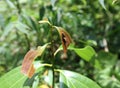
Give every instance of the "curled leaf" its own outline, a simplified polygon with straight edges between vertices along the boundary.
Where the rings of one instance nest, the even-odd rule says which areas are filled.
[[[59,32],[62,43],[64,53],[68,52],[67,51],[67,47],[71,44],[69,43],[72,43],[72,40],[68,32],[63,29],[64,28],[58,27],[55,26],[55,27],[58,31]]]
[[[33,62],[35,58],[34,58],[37,54],[38,53],[34,50],[29,50],[31,51],[28,51],[24,58],[22,65],[21,73],[22,72],[24,74],[29,75],[27,76],[31,77],[31,74],[34,74],[30,72],[34,72],[35,71],[32,63]]]
[[[44,20],[39,21],[40,25],[42,23],[46,23],[50,25],[52,25],[48,20],[47,18],[42,19]]]
[[[35,50],[29,50],[25,56],[23,61],[22,64],[21,72],[26,75],[30,78],[32,77],[35,72],[35,69],[33,63],[34,59],[38,57],[39,55],[40,57],[48,44],[43,45],[45,46],[40,46]]]

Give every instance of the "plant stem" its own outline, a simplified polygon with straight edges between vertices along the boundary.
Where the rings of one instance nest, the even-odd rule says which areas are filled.
[[[54,79],[55,75],[54,68],[54,63],[52,66],[52,71],[53,77],[52,84],[52,88],[54,88],[55,82],[55,77]]]
[[[26,39],[27,45],[27,51],[30,50],[30,42],[28,37],[27,34],[24,34]]]
[[[43,64],[43,66],[53,67],[52,66],[52,64]]]
[[[55,82],[55,78],[54,65],[54,48],[53,35],[53,27],[51,25],[51,37],[50,35],[51,39],[51,52],[52,50],[51,55],[52,63],[51,61],[52,65],[52,73],[53,77],[52,84],[52,88],[54,88]]]

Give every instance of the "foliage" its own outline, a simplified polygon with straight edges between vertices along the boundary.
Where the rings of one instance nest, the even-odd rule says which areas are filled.
[[[18,86],[16,82],[16,87],[20,88],[19,86],[23,85],[24,81],[26,80],[26,85],[35,88],[38,86],[42,88],[43,86],[47,86],[47,87],[52,85],[52,74],[50,53],[51,49],[49,44],[46,49],[41,56],[36,58],[35,61],[39,61],[36,63],[38,64],[34,63],[34,67],[37,69],[35,75],[31,79],[27,79],[27,77],[19,73],[20,67],[16,68],[14,67],[20,66],[26,53],[31,49],[35,50],[36,47],[46,44],[52,41],[50,39],[51,33],[51,29],[49,24],[44,24],[40,25],[38,21],[42,20],[44,18],[48,18],[51,24],[65,28],[72,38],[75,44],[68,47],[67,54],[60,52],[58,54],[58,51],[62,50],[60,39],[57,31],[52,32],[52,37],[54,41],[54,53],[56,50],[55,57],[55,68],[60,69],[64,69],[55,73],[55,86],[57,87],[59,82],[58,77],[60,73],[60,78],[67,79],[65,75],[60,72],[63,71],[71,70],[74,74],[75,71],[75,77],[78,73],[82,74],[83,80],[85,75],[91,83],[91,79],[97,83],[103,88],[120,88],[120,73],[119,75],[120,69],[119,62],[120,50],[120,32],[119,28],[120,20],[120,11],[119,13],[120,5],[120,1],[118,0],[78,0],[43,0],[45,1],[39,0],[1,0],[0,3],[0,59],[0,88],[7,88],[10,84],[15,82],[15,81],[23,76],[26,78],[19,81],[22,82]],[[15,73],[18,76],[14,76]],[[5,81],[6,85],[3,85]],[[69,83],[72,79],[71,77]],[[66,85],[71,85],[70,83]]]

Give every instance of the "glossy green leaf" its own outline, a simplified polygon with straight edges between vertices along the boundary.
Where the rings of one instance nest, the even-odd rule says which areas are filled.
[[[100,3],[102,7],[106,10],[105,3],[104,5],[104,0],[99,0]]]
[[[82,75],[75,72],[64,70],[60,70],[60,88],[101,88],[99,85],[90,79]]]
[[[33,83],[32,88],[37,88],[38,84],[39,86],[39,80],[40,82],[39,77],[40,76],[37,76],[33,79],[35,79]]]
[[[46,83],[48,83],[49,86],[52,86],[53,78],[52,70],[48,70],[48,74],[46,75],[45,75],[44,79]]]
[[[97,42],[93,40],[88,40],[87,39],[86,44],[92,46],[97,46]]]
[[[21,67],[22,66],[18,67],[5,74],[5,75],[0,78],[0,88],[29,88],[29,87],[31,84],[31,82],[29,82],[33,79],[31,78],[32,79],[28,79],[28,77],[24,75],[20,72],[21,68]],[[36,73],[43,70],[42,67],[46,65],[42,64],[38,61],[36,61],[35,63],[34,61],[34,66],[36,70],[37,68]],[[36,85],[35,83],[34,86]]]
[[[18,67],[13,70],[9,72],[0,78],[0,88],[22,88],[22,87],[24,83],[27,78],[28,77],[24,76],[21,72],[20,74],[20,68],[22,67]]]
[[[81,49],[79,49],[75,48],[74,51],[82,58],[87,61],[90,61],[95,54],[95,53],[94,49],[90,46],[86,46],[85,48]]]
[[[74,50],[77,55],[78,55],[83,59],[87,61],[90,61],[92,58],[96,53],[92,47],[91,46],[87,46],[83,48],[74,48],[74,47],[70,45],[68,48],[68,50]],[[53,54],[56,55],[60,50],[64,49],[60,46],[58,49],[59,50],[55,50],[57,51]]]

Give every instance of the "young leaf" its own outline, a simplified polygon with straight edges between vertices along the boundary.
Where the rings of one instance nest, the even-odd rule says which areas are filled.
[[[104,5],[104,0],[99,0],[100,3],[102,7],[106,10],[105,3]]]
[[[54,26],[57,30],[59,32],[62,43],[64,53],[68,52],[67,51],[67,47],[71,44],[69,43],[72,43],[72,40],[68,32],[63,29],[64,28]]]
[[[82,75],[75,72],[64,70],[60,70],[60,81],[59,79],[60,83],[60,88],[101,88],[99,85],[90,79]]]
[[[117,0],[113,0],[112,4],[115,4]]]
[[[32,77],[35,71],[35,69],[33,63],[34,59],[38,57],[38,56],[42,56],[41,55],[45,49],[48,44],[43,45],[45,46],[39,46],[36,50],[32,50],[28,51],[24,58],[22,65],[21,72],[26,75],[30,78]]]
[[[95,54],[96,54],[94,50],[91,46],[87,46],[83,48],[76,48],[70,45],[68,48],[68,50],[72,50],[76,52],[75,53],[81,57],[83,59],[87,61],[90,61]],[[56,51],[54,54],[54,57],[59,51],[63,50],[62,49],[61,45]]]
[[[52,25],[48,20],[46,17],[45,19],[44,19],[38,22],[41,24],[42,23],[46,23],[50,25]]]

